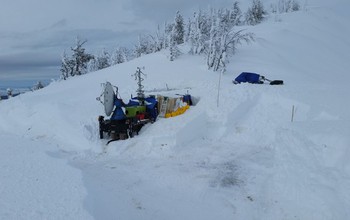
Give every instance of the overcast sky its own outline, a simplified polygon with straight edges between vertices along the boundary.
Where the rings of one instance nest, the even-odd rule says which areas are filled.
[[[88,52],[95,54],[104,48],[113,50],[119,46],[130,46],[136,42],[138,34],[150,32],[154,33],[158,24],[162,25],[166,21],[173,21],[177,9],[186,18],[199,8],[206,9],[210,6],[217,8],[231,6],[234,0],[224,0],[0,0],[0,88],[4,87],[5,81],[24,80],[36,80],[42,78],[59,78],[60,58],[64,50],[68,50],[74,43],[77,36],[88,41],[85,46]]]

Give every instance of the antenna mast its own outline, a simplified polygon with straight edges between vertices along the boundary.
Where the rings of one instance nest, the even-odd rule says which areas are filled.
[[[137,97],[140,102],[140,106],[144,102],[145,98],[144,89],[143,91],[144,86],[142,85],[142,81],[144,80],[143,76],[147,76],[142,72],[140,67],[137,67],[137,70],[135,74],[134,73],[135,79],[136,81],[137,79],[138,89],[136,90],[137,94]]]

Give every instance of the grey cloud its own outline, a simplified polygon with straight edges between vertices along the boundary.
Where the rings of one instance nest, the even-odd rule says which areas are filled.
[[[66,27],[68,23],[67,19],[62,19],[52,24],[48,29],[53,29],[62,28]]]
[[[8,77],[12,79],[39,79],[45,75],[58,78],[62,52],[68,51],[74,45],[76,36],[89,41],[85,45],[88,53],[97,54],[103,49],[112,50],[119,46],[131,47],[136,43],[139,34],[155,33],[157,24],[161,25],[165,22],[173,21],[176,11],[180,11],[186,18],[199,9],[207,9],[209,5],[218,8],[232,5],[233,0],[146,0],[77,0],[47,1],[43,2],[38,0],[29,1],[25,0],[14,0],[0,9],[0,17],[6,17],[6,22],[0,22],[0,81]],[[16,9],[16,13],[22,16],[14,16],[11,9]],[[79,5],[83,6],[78,12],[74,9]],[[69,9],[64,7],[70,3]],[[26,6],[19,9],[18,5]]]
[[[20,69],[25,68],[36,66],[56,66],[59,62],[60,61],[56,61],[55,57],[51,55],[45,54],[47,56],[42,56],[42,54],[38,54],[38,53],[33,52],[31,53],[14,54],[10,55],[4,55],[0,57],[0,71],[6,70],[10,70],[13,67],[19,67]]]
[[[5,87],[4,82],[9,83],[11,80],[12,84],[15,81],[22,81],[22,85],[24,80],[28,86],[33,83],[37,81],[46,81],[50,78],[59,78],[59,71],[60,61],[56,59],[53,55],[44,54],[46,55],[34,53],[14,54],[0,57],[0,85],[2,88]]]
[[[175,16],[176,12],[179,11],[185,16],[190,16],[191,14],[199,9],[206,9],[210,6],[216,8],[230,6],[235,2],[231,0],[190,0],[192,1],[184,0],[179,0],[175,1],[171,0],[150,0],[146,1],[140,0],[129,0],[128,3],[125,3],[125,7],[129,10],[134,11],[136,16],[146,18],[153,21],[157,22],[161,22],[172,21]]]
[[[74,45],[76,36],[78,36],[83,39],[87,39],[86,48],[87,52],[94,54],[100,53],[102,49],[112,50],[120,46],[130,47],[132,45],[131,41],[136,42],[138,33],[133,31],[126,32],[124,31],[116,31],[94,28],[96,29],[81,29],[71,30],[51,31],[45,30],[39,31],[35,31],[28,33],[11,33],[12,45],[6,49],[11,53],[0,54],[0,87],[5,87],[1,84],[5,81],[19,81],[27,80],[26,84],[43,79],[52,78],[59,78],[60,74],[61,57],[64,51],[70,54],[70,48]]]

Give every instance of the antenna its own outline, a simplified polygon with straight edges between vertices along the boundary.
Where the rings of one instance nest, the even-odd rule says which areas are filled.
[[[144,89],[143,91],[144,86],[142,85],[142,81],[144,80],[143,76],[147,76],[142,72],[140,67],[137,67],[137,70],[135,74],[134,75],[138,85],[138,89],[136,90],[137,94],[137,97],[140,102],[140,105],[143,105],[145,98]],[[143,68],[144,70],[144,67]]]

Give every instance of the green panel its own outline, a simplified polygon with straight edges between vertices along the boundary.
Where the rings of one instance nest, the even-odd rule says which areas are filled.
[[[146,106],[129,106],[131,107],[126,107],[125,109],[125,113],[127,117],[135,117],[138,113],[142,113],[146,111]]]

